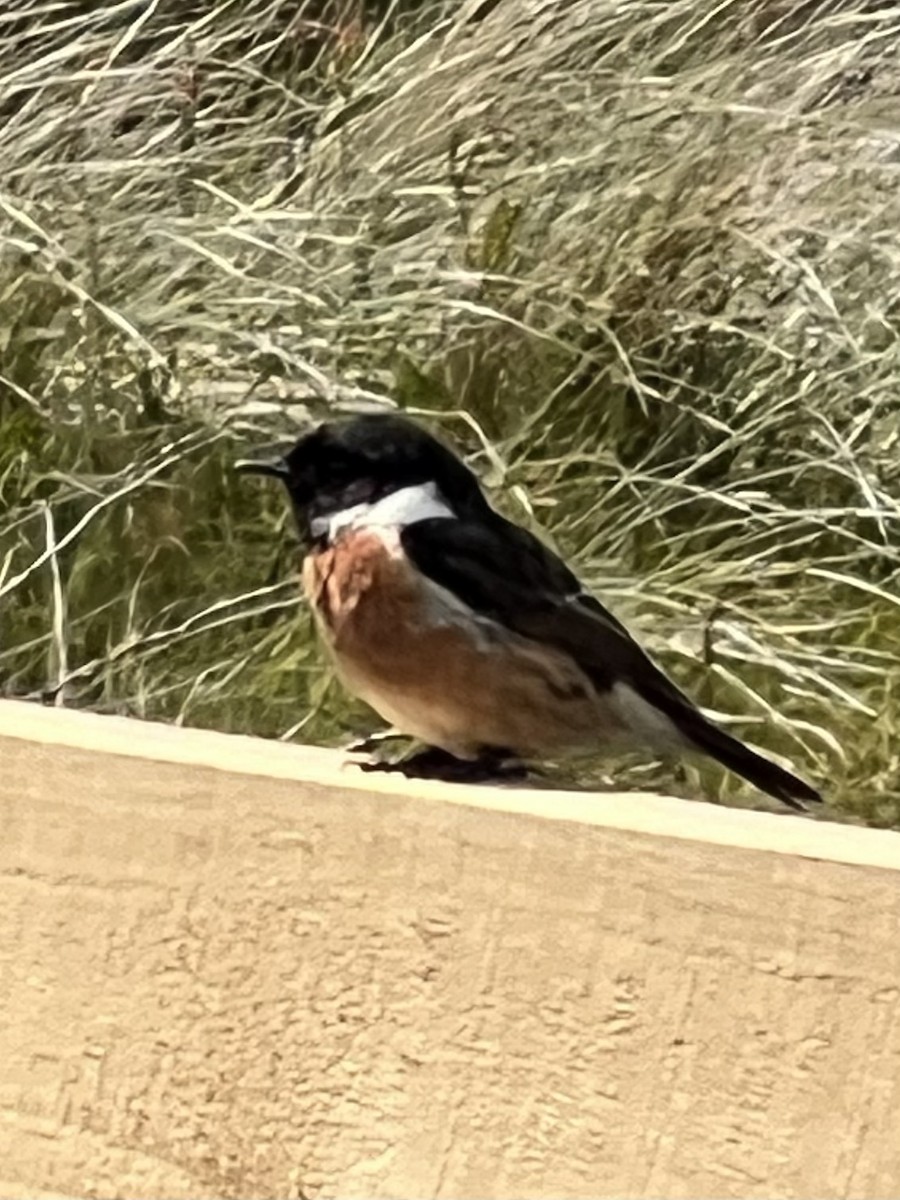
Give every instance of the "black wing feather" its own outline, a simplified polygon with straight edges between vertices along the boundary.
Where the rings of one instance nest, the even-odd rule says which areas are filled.
[[[496,620],[517,632],[565,651],[576,659],[598,688],[605,690],[624,679],[638,686],[642,694],[654,687],[672,703],[694,705],[655,665],[623,625],[594,597],[585,592],[577,577],[562,560],[528,531],[498,517],[499,527],[481,521],[473,522],[432,519],[407,526],[402,533],[403,548],[418,569],[435,582],[450,591],[480,615]]]
[[[524,636],[551,645],[573,656],[601,693],[621,680],[671,719],[684,736],[702,750],[761,789],[800,809],[802,800],[820,801],[820,794],[796,776],[758,754],[709,721],[690,699],[657,667],[626,629],[596,598],[585,593],[573,572],[530,532],[492,513],[490,520],[473,521],[436,519],[418,522],[404,528],[401,535],[404,551],[423,574],[458,597],[476,613],[497,621]]]

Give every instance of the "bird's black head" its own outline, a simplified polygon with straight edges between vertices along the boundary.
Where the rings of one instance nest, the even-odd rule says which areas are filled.
[[[308,541],[317,540],[330,517],[361,505],[370,506],[403,489],[434,485],[437,497],[458,517],[475,517],[491,511],[481,491],[477,478],[452,451],[412,421],[394,414],[367,414],[343,421],[327,422],[300,438],[283,457],[257,461],[244,460],[235,465],[237,470],[276,477],[286,484],[302,536]]]

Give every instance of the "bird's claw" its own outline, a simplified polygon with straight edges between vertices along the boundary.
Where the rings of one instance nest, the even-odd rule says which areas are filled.
[[[427,747],[400,761],[376,761],[360,764],[362,770],[367,772],[398,773],[407,778],[439,780],[447,782],[478,783],[525,779],[529,771],[522,763],[494,754],[485,754],[473,760],[464,760],[435,747]]]

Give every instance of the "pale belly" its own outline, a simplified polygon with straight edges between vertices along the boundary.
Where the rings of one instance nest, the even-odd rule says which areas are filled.
[[[430,586],[424,591],[402,557],[391,555],[382,538],[357,533],[351,547],[341,543],[306,562],[303,585],[314,606],[320,631],[334,659],[338,673],[347,688],[402,732],[462,757],[473,757],[486,747],[506,749],[524,757],[553,756],[618,741],[625,732],[620,716],[567,655],[525,639],[475,615],[447,591]]]

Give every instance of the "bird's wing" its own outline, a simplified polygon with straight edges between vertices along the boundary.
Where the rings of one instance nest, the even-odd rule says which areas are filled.
[[[417,568],[429,578],[455,595],[479,615],[493,619],[520,634],[562,650],[575,659],[601,692],[624,681],[678,724],[690,713],[704,719],[689,699],[654,664],[622,624],[592,596],[585,592],[576,576],[559,557],[526,530],[499,517],[493,522],[434,519],[406,526],[401,535],[404,550]]]
[[[437,519],[414,523],[404,528],[400,537],[406,554],[423,574],[458,597],[476,613],[499,622],[518,633],[571,655],[602,694],[624,683],[631,692],[625,696],[626,718],[645,729],[656,726],[652,712],[662,713],[690,746],[705,752],[758,787],[800,810],[804,800],[818,801],[822,797],[809,784],[754,751],[708,720],[687,696],[653,663],[624,626],[581,586],[577,578],[559,558],[530,533],[495,514],[490,522]]]

